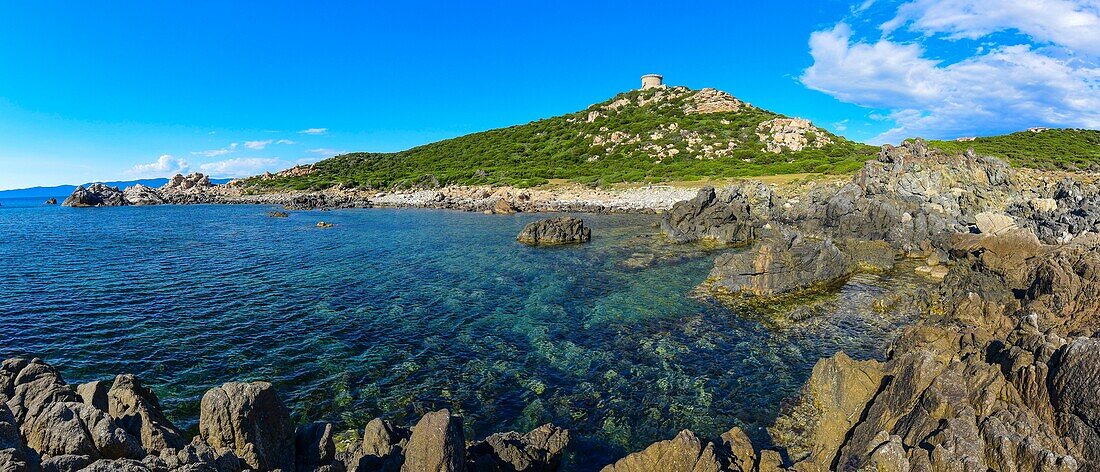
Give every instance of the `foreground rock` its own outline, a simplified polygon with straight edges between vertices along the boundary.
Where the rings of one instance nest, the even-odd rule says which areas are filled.
[[[127,202],[123,192],[116,187],[110,187],[101,183],[93,183],[87,187],[81,186],[77,187],[71,195],[65,199],[61,205],[71,207],[88,207],[119,206],[126,205]]]
[[[541,220],[527,224],[517,237],[517,241],[531,245],[556,245],[561,244],[584,243],[591,240],[591,229],[584,225],[583,220],[565,216]]]
[[[525,434],[511,432],[496,434],[466,447],[461,418],[444,409],[424,416],[411,430],[380,419],[372,420],[361,433],[362,441],[346,451],[336,451],[334,425],[322,421],[294,427],[287,409],[268,382],[228,383],[208,391],[200,403],[198,435],[190,441],[163,415],[157,396],[132,375],[120,375],[112,382],[95,381],[73,387],[65,383],[56,369],[38,359],[14,358],[0,363],[0,471],[76,472],[81,471],[190,472],[290,471],[357,472],[394,471],[556,471],[569,441],[569,431],[547,424]]]
[[[662,231],[674,242],[686,242],[709,240],[725,244],[737,244],[749,242],[753,237],[755,228],[750,215],[750,206],[738,187],[732,187],[720,197],[713,187],[704,187],[693,199],[675,204],[669,212],[662,218],[661,225]]]
[[[767,298],[836,285],[850,276],[854,268],[852,261],[829,239],[810,239],[796,231],[776,230],[759,240],[747,251],[722,254],[715,262],[715,266],[701,288],[722,298],[750,296]]]
[[[291,470],[294,466],[294,428],[289,416],[289,411],[277,396],[271,384],[264,382],[243,383],[231,382],[207,392],[203,397],[200,408],[199,434],[205,442],[219,452],[232,452],[250,467],[261,470]]]

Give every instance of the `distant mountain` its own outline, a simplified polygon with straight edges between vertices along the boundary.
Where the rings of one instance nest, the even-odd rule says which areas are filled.
[[[467,135],[393,153],[349,153],[276,174],[254,177],[245,182],[260,189],[321,189],[334,186],[369,188],[414,187],[454,184],[506,184],[524,187],[546,183],[551,179],[564,179],[587,184],[609,184],[621,182],[652,182],[812,172],[841,173],[853,171],[875,155],[878,148],[850,141],[818,127],[806,120],[788,117],[747,104],[728,93],[713,89],[695,90],[680,86],[651,88],[623,93],[581,111],[524,124]]]
[[[61,197],[68,196],[76,189],[77,185],[61,185],[49,187],[34,187],[22,189],[0,190],[0,198],[38,198]],[[123,189],[130,186],[140,184],[156,188],[164,185],[170,180],[167,178],[156,178],[154,179],[143,179],[128,181],[123,181],[101,182],[107,185]],[[227,183],[230,179],[211,179],[211,183],[220,184]],[[93,182],[89,182],[82,185],[87,185]]]

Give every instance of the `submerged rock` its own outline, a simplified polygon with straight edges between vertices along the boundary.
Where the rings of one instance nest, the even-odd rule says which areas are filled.
[[[852,262],[830,239],[813,239],[805,237],[800,232],[784,230],[772,232],[745,251],[725,254],[718,258],[707,280],[702,286],[707,292],[722,297],[733,296],[774,297],[804,290],[833,285],[846,279],[854,270]]]
[[[677,203],[672,208],[661,220],[662,231],[674,242],[689,242],[703,240],[710,240],[726,244],[737,244],[751,241],[754,234],[754,226],[750,216],[750,206],[738,187],[731,187],[719,197],[713,187],[704,187],[693,199]]]
[[[101,183],[93,183],[87,187],[83,186],[78,186],[73,192],[62,204],[63,206],[74,207],[123,206],[128,204],[123,192],[116,187],[110,187]]]
[[[526,225],[517,237],[517,241],[531,245],[549,245],[579,243],[588,242],[591,238],[591,229],[584,225],[582,220],[566,216],[535,221]]]
[[[272,210],[267,213],[267,216],[275,218],[286,218],[290,216],[287,212],[276,210]]]

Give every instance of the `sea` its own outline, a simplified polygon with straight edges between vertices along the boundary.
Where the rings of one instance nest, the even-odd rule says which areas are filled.
[[[466,437],[472,441],[503,430],[525,431],[549,422],[571,430],[573,440],[563,466],[568,471],[596,470],[625,454],[688,429],[707,439],[738,425],[761,444],[768,445],[767,428],[798,393],[816,361],[842,350],[856,359],[881,358],[886,345],[913,316],[870,308],[914,281],[911,271],[857,276],[835,292],[805,301],[796,317],[779,309],[759,310],[726,306],[699,294],[694,288],[706,279],[718,254],[742,249],[670,244],[661,237],[656,215],[576,215],[593,229],[590,244],[532,248],[514,241],[523,226],[547,214],[489,215],[448,210],[372,209],[291,212],[288,218],[267,217],[270,206],[217,205],[80,208],[43,205],[43,198],[0,200],[0,357],[37,356],[59,368],[69,384],[111,379],[117,373],[134,373],[155,391],[171,421],[194,435],[203,392],[228,381],[272,381],[296,422],[331,421],[342,431],[361,427],[376,416],[411,425],[425,412],[446,408],[463,417]],[[335,225],[318,229],[319,220]]]

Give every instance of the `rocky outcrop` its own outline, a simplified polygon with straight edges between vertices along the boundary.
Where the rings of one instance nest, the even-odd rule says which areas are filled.
[[[231,382],[209,391],[203,396],[200,407],[199,433],[203,440],[220,453],[232,452],[251,468],[262,470],[291,470],[294,466],[294,428],[288,410],[276,394],[271,384],[266,382],[247,383]]]
[[[57,204],[57,200],[58,199],[50,197],[52,198],[48,198],[44,203],[44,204],[49,205],[55,205]]]
[[[91,207],[114,206],[122,206],[127,204],[125,197],[122,191],[116,187],[112,187],[99,183],[93,183],[86,187],[82,185],[77,187],[73,192],[62,204],[63,206],[74,207]]]
[[[723,298],[748,296],[757,297],[772,297],[791,294],[800,291],[831,286],[843,281],[853,273],[854,266],[850,258],[845,254],[829,239],[815,239],[804,237],[799,231],[785,230],[771,230],[750,248],[744,251],[724,254],[718,257],[708,279],[701,287],[706,292]]]
[[[133,186],[128,187],[123,191],[124,197],[128,205],[138,206],[151,205],[157,205],[166,203],[165,199],[154,189],[141,184],[137,184]]]
[[[693,199],[675,204],[669,212],[665,214],[661,221],[662,230],[672,241],[680,243],[704,240],[709,240],[725,244],[743,244],[751,241],[754,235],[755,227],[750,214],[750,205],[738,187],[730,187],[720,197],[713,187],[704,187]]]
[[[198,192],[214,186],[209,179],[209,177],[201,173],[193,173],[186,176],[179,174],[174,175],[160,190],[167,193],[172,192]]]
[[[525,434],[513,432],[499,433],[490,436],[483,441],[470,444],[467,455],[467,470],[489,472],[552,472],[558,469],[563,453],[570,440],[568,431],[547,423]]]
[[[760,123],[756,129],[757,136],[764,145],[764,150],[773,153],[780,153],[786,150],[793,151],[800,151],[807,148],[821,148],[833,142],[825,131],[812,125],[809,120],[797,118],[775,118]]]
[[[566,216],[535,221],[526,225],[517,237],[517,241],[531,245],[556,245],[588,242],[591,238],[591,229],[584,225],[582,220]]]

